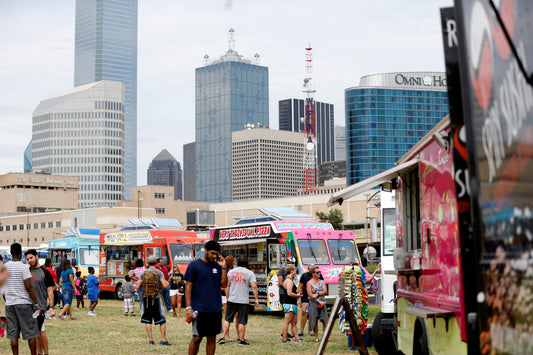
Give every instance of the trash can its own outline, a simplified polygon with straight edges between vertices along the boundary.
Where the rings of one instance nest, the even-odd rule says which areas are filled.
[[[367,348],[371,346],[372,346],[372,324],[368,324],[365,333],[362,335],[364,343]],[[348,346],[350,350],[357,350],[358,343],[357,338],[356,336],[352,335],[348,335]]]

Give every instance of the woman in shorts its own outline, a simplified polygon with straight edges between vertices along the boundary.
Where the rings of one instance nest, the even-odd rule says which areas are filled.
[[[174,317],[180,317],[182,302],[182,298],[184,294],[184,287],[185,285],[184,276],[179,265],[174,263],[172,271],[169,277],[170,290],[169,291],[171,299],[171,303]]]
[[[296,274],[296,267],[292,264],[288,264],[285,268],[287,275],[284,284],[286,291],[286,293],[283,298],[282,303],[283,310],[285,314],[282,329],[282,343],[288,343],[287,336],[289,324],[291,325],[291,330],[295,340],[293,341],[296,343],[301,343],[302,341],[299,337],[297,328],[298,298],[302,296],[302,294],[297,292],[297,287],[294,281],[294,277]]]
[[[61,277],[61,290],[63,297],[63,308],[61,312],[58,317],[62,320],[65,320],[64,315],[68,313],[70,316],[71,321],[75,319],[72,315],[71,306],[74,294],[75,287],[74,274],[71,265],[70,261],[66,258],[63,262]]]

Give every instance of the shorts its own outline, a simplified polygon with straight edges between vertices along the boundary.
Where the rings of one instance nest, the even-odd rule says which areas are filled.
[[[225,296],[221,296],[222,304],[227,304],[227,297]]]
[[[301,299],[301,303],[309,303],[309,296],[307,294],[303,294],[305,295],[302,295]]]
[[[83,295],[76,295],[76,300],[79,301],[83,301],[84,297]]]
[[[179,295],[183,295],[183,293],[178,292],[181,290],[177,289],[170,289],[169,292],[171,297],[174,296]]]
[[[24,340],[30,340],[39,337],[38,324],[37,319],[32,317],[33,310],[33,305],[27,304],[22,305],[17,305],[5,306],[7,337],[9,339],[18,339],[21,332]]]
[[[98,301],[99,297],[98,299],[99,294],[97,293],[88,293],[88,299],[91,301]]]
[[[228,302],[227,307],[225,318],[225,320],[232,324],[235,314],[238,313],[238,318],[239,324],[245,325],[247,324],[249,309],[249,305],[247,304],[242,304],[238,303]]]
[[[142,299],[143,306],[142,308],[141,323],[150,324],[154,323],[155,325],[162,324],[166,322],[165,311],[159,297],[147,297]]]
[[[130,313],[134,313],[134,299],[133,297],[131,298],[124,298],[124,312],[125,314]]]
[[[192,325],[192,332],[193,336],[197,336],[201,337],[208,336],[215,336],[223,332],[222,327],[222,311],[217,312],[198,312],[197,317],[193,320]]]
[[[293,312],[296,316],[298,313],[298,309],[297,305],[291,304],[284,304],[286,303],[282,304],[284,313],[286,313]]]
[[[62,296],[63,304],[64,305],[69,305],[69,307],[72,303],[72,302],[74,291],[72,288],[69,288],[63,287],[61,290],[63,297]]]
[[[45,332],[45,328],[44,323],[45,319],[45,315],[42,311],[41,314],[37,317],[38,329],[41,332]]]

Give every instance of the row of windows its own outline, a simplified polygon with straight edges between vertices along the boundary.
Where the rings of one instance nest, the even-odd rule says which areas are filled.
[[[155,208],[156,214],[165,214],[165,208]]]
[[[50,170],[52,174],[64,174],[97,173],[109,173],[122,174],[123,172],[122,167],[108,166],[59,166],[61,167],[52,166],[51,159],[43,159],[39,160],[34,160],[33,165],[35,168],[40,169]]]
[[[82,120],[98,118],[117,119],[123,119],[123,115],[119,113],[101,111],[99,112],[90,111],[88,112],[75,112],[55,113],[51,113],[35,116],[33,118],[33,124],[34,126],[39,123],[56,119],[58,120],[63,119],[78,119]]]
[[[122,191],[122,185],[104,184],[80,184],[79,189],[79,191]]]
[[[8,245],[11,243],[15,243],[17,242],[22,244],[24,243],[22,238],[20,239],[15,239],[9,240],[11,239],[7,239],[6,238],[5,243],[3,239],[0,239],[0,245]],[[40,241],[44,242],[45,241],[45,237],[41,237],[42,240]],[[36,237],[35,236],[34,241],[37,242],[38,238]]]
[[[55,224],[55,228],[54,226],[54,222],[47,222],[33,223],[33,229],[31,223],[29,224],[21,224],[5,225],[0,225],[0,232],[4,232],[17,231],[17,230],[21,231],[26,229],[27,230],[34,229],[56,228],[60,228],[61,226],[61,221],[56,221]]]
[[[34,133],[32,136],[35,141],[51,138],[88,137],[110,137],[123,138],[125,134],[121,131],[108,129],[102,130],[86,130],[52,130],[39,133]]]
[[[78,129],[101,128],[107,128],[124,129],[124,124],[122,121],[98,120],[82,120],[78,121],[71,121],[49,122],[33,125],[33,131],[37,132],[50,129],[58,130],[59,129]],[[124,115],[120,115],[121,120]]]
[[[32,147],[34,152],[39,149],[53,147],[62,147],[85,146],[92,146],[123,147],[123,140],[119,139],[59,139],[55,140],[45,140],[41,142],[33,142]]]
[[[165,193],[156,193],[158,192],[154,193],[154,198],[157,199],[165,199]]]
[[[112,193],[81,193],[78,195],[80,200],[90,200],[94,201],[99,200],[108,202],[111,201],[118,201],[122,200],[122,194]]]
[[[447,91],[436,91],[414,90],[391,89],[371,88],[366,88],[364,89],[358,89],[350,90],[346,92],[346,96],[361,95],[376,95],[399,96],[418,97],[423,96],[436,97],[447,96]]]

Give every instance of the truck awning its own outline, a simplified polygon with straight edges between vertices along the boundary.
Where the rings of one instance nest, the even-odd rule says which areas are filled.
[[[242,245],[251,244],[267,242],[265,241],[268,239],[264,238],[261,238],[257,239],[244,239],[234,240],[222,241],[218,241],[218,242],[221,246],[232,245]]]
[[[395,167],[385,171],[365,180],[359,182],[346,188],[331,195],[328,205],[330,207],[337,203],[342,204],[343,201],[384,183],[394,178],[402,173],[410,169],[419,163],[419,159],[417,158],[401,164],[400,164]]]

